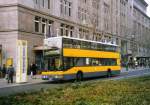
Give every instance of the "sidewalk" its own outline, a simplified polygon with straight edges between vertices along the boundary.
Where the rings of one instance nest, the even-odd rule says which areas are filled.
[[[36,79],[32,79],[29,75],[28,78],[27,82],[28,81],[29,82],[18,84],[19,83],[15,83],[15,82],[11,84],[11,83],[8,84],[6,79],[4,78],[0,79],[0,88],[11,87],[24,85],[35,84],[41,83],[44,82],[48,82],[46,80],[42,80],[41,77],[41,75],[36,75]],[[14,81],[16,80],[14,76]]]
[[[150,69],[150,68],[146,67],[136,67],[133,69],[134,68],[129,68],[127,69],[124,67],[121,68],[121,73],[127,72],[125,73],[129,72],[142,70],[149,69]]]

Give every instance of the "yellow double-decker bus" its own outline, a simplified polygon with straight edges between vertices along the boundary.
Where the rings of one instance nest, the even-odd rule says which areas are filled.
[[[45,50],[44,55],[44,59],[45,69],[42,73],[42,79],[57,80],[67,80],[74,79],[81,80],[84,78],[95,77],[107,75],[108,77],[114,75],[116,75],[120,73],[121,66],[120,65],[120,55],[117,50],[117,45],[109,43],[105,43],[94,41],[80,39],[76,38],[64,37],[55,37],[51,38],[45,39],[44,43],[47,50]]]

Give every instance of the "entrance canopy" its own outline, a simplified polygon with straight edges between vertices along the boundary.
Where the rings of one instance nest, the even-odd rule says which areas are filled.
[[[53,49],[59,49],[57,48],[56,48],[48,46],[36,46],[38,47],[34,47],[33,50],[36,51],[40,51]]]
[[[36,51],[40,51],[44,50],[51,49],[51,47],[45,46],[36,46],[38,47],[34,47],[33,50]]]

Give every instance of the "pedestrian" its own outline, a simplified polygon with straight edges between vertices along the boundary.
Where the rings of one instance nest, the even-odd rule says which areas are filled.
[[[7,65],[3,64],[2,73],[4,79],[6,76],[6,66]]]
[[[33,64],[31,62],[30,69],[30,75],[32,79],[33,77],[33,73],[32,66]]]
[[[8,75],[8,84],[11,80],[11,83],[13,83],[13,78],[14,72],[14,68],[11,64],[7,71]]]
[[[3,78],[3,73],[2,72],[1,65],[0,67],[0,78]]]
[[[32,63],[34,64],[31,64],[30,71],[31,69],[31,78],[36,79],[36,76],[37,68],[36,64]]]

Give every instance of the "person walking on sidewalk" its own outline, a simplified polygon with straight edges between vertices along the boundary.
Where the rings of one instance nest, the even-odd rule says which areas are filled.
[[[14,68],[11,64],[10,67],[9,67],[7,72],[8,74],[8,84],[11,80],[11,83],[13,83],[13,78],[14,72]]]
[[[36,79],[36,76],[37,68],[36,64],[33,63],[30,68],[31,72],[31,78]]]
[[[3,78],[3,73],[2,72],[1,65],[0,67],[0,78]]]
[[[2,72],[3,78],[7,77],[6,76],[6,67],[4,63],[3,65]]]

